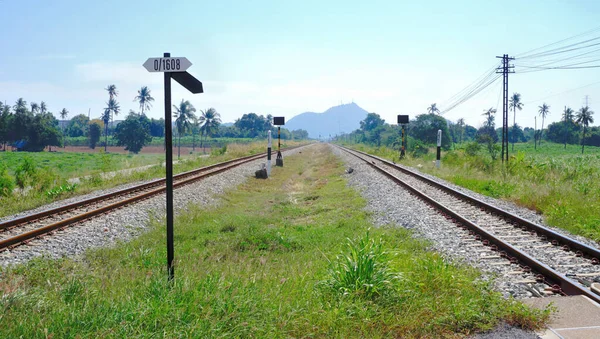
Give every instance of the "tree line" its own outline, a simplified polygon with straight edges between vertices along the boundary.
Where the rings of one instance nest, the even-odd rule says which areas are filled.
[[[104,135],[103,147],[107,150],[109,135],[120,146],[133,153],[137,153],[155,137],[164,138],[165,124],[164,119],[147,118],[146,114],[152,107],[154,99],[151,94],[151,90],[146,86],[141,87],[134,99],[139,105],[139,112],[130,110],[125,120],[115,124],[114,118],[121,113],[116,84],[106,86],[108,101],[99,118],[90,120],[86,114],[77,114],[67,121],[68,110],[64,108],[58,113],[63,120],[61,124],[48,109],[45,102],[28,104],[23,98],[19,98],[14,106],[0,104],[0,144],[4,151],[9,144],[16,150],[31,151],[42,151],[45,147],[64,146],[65,137],[76,138],[85,137],[90,148],[94,149]],[[174,105],[174,134],[177,139],[178,153],[180,155],[181,137],[192,135],[192,148],[195,150],[197,137],[202,148],[208,137],[248,138],[265,138],[267,130],[271,129],[275,138],[278,131],[272,126],[272,115],[265,116],[254,113],[246,113],[231,126],[222,126],[220,115],[214,107],[198,111],[189,101],[182,99],[178,105]],[[304,130],[289,131],[281,128],[281,139],[308,139],[308,132]]]
[[[493,158],[498,154],[500,146],[496,144],[501,138],[502,129],[495,126],[496,109],[492,107],[484,110],[482,115],[485,119],[483,123],[479,128],[466,124],[462,118],[454,122],[442,117],[435,103],[426,108],[426,113],[420,114],[413,118],[407,126],[408,140],[408,151],[416,155],[427,152],[427,147],[435,145],[437,141],[437,131],[442,129],[442,148],[449,149],[454,143],[473,142],[486,145]],[[541,119],[541,128],[523,128],[516,123],[516,111],[523,108],[520,93],[514,93],[510,100],[509,109],[513,111],[513,124],[509,129],[509,140],[514,146],[514,142],[528,142],[533,140],[536,148],[544,140],[567,144],[581,144],[583,153],[585,145],[600,146],[600,126],[590,126],[594,121],[593,116],[594,112],[586,105],[577,111],[565,106],[561,121],[552,123],[544,129],[545,118],[550,114],[550,106],[544,103],[538,107],[538,112]],[[348,134],[344,134],[336,138],[380,146],[397,147],[401,144],[400,126],[387,124],[377,113],[369,113],[365,119],[360,123],[360,128]]]

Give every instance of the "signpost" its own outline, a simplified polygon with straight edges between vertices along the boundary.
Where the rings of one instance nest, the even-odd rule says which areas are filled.
[[[174,255],[173,232],[173,172],[172,151],[173,153],[172,140],[171,81],[171,77],[194,94],[203,93],[203,88],[202,83],[186,71],[192,65],[187,58],[179,57],[171,57],[169,53],[164,53],[163,58],[150,58],[142,65],[150,72],[164,72],[164,89],[165,119],[166,177],[166,195],[167,251],[167,262],[168,278],[171,282],[174,278],[174,269],[173,265]]]
[[[442,131],[440,128],[437,133],[437,148],[436,163],[436,167],[439,168],[440,168],[441,149],[442,135]]]
[[[281,144],[280,141],[280,127],[281,125],[285,125],[285,118],[283,117],[273,117],[273,124],[278,126],[278,150],[276,160],[276,166],[284,167],[283,166],[283,160],[282,155],[280,149]]]
[[[405,156],[406,145],[405,140],[405,127],[409,122],[409,116],[407,115],[399,115],[397,116],[398,122],[401,126],[401,131],[402,135],[401,144],[400,158],[398,159],[403,159]]]

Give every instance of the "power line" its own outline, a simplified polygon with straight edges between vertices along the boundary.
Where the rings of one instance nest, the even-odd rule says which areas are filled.
[[[535,51],[540,50],[544,48],[559,44],[560,43],[576,38],[587,35],[600,30],[600,26],[585,32],[566,38],[553,43],[548,44],[537,48],[535,48],[526,52],[515,55],[516,58],[521,58],[527,56],[527,54],[531,53]]]
[[[600,81],[598,81],[586,85],[571,89],[569,89],[565,91],[553,94],[551,94],[545,97],[534,100],[528,101],[523,103],[524,105],[527,104],[536,102],[541,101],[545,99],[549,98],[568,93],[574,91],[600,83]]]

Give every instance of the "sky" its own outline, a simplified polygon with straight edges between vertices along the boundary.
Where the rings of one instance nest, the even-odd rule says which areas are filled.
[[[199,111],[214,107],[221,115],[223,122],[232,122],[248,112],[285,116],[287,120],[305,111],[320,112],[338,104],[353,102],[370,112],[379,113],[387,122],[394,123],[398,114],[418,115],[434,102],[442,109],[450,98],[496,64],[498,54],[515,55],[596,28],[600,1],[446,1],[351,1],[287,1],[207,1],[107,0],[103,1],[39,0],[0,0],[0,100],[12,104],[21,96],[28,102],[45,101],[55,116],[64,107],[70,112],[69,117],[90,112],[92,119],[100,116],[108,100],[107,85],[116,84],[123,118],[130,109],[139,110],[139,105],[133,100],[142,85],[150,88],[155,101],[147,115],[156,118],[164,116],[163,77],[158,73],[149,73],[142,66],[146,59],[170,52],[172,56],[187,57],[193,64],[187,71],[204,83],[204,93],[194,95],[173,82],[173,104],[188,99]],[[517,115],[518,125],[533,127],[539,106],[544,102],[551,106],[546,123],[559,120],[564,106],[580,109],[587,94],[591,109],[600,112],[600,68],[577,70],[556,70],[509,75],[509,93],[520,92],[525,106]],[[445,114],[452,121],[463,117],[468,124],[478,127],[484,122],[483,111],[491,107],[502,109],[501,85],[499,81],[475,97]],[[501,124],[500,113],[495,122]]]

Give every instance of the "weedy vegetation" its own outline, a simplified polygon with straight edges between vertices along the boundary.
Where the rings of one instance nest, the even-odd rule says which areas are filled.
[[[176,277],[172,285],[166,281],[164,221],[155,221],[150,230],[133,241],[110,248],[91,250],[79,259],[40,260],[0,270],[0,337],[153,337],[255,337],[266,338],[317,337],[322,338],[457,337],[492,328],[501,321],[531,329],[541,327],[548,318],[549,312],[532,310],[517,301],[504,299],[492,290],[475,269],[453,264],[427,249],[427,243],[412,238],[408,231],[395,227],[373,228],[362,197],[347,185],[342,164],[322,144],[286,158],[284,168],[275,167],[269,180],[252,179],[222,196],[221,203],[215,207],[189,205],[175,220]]]

